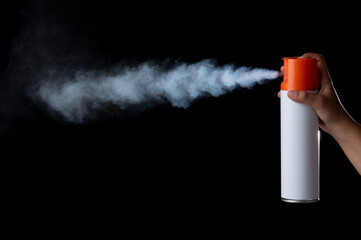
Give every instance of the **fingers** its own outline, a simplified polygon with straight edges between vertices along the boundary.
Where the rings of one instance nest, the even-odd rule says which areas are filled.
[[[306,53],[299,57],[300,58],[313,58],[317,59],[318,65],[321,71],[327,72],[328,71],[327,68],[326,62],[324,56],[320,54],[314,53]]]
[[[288,91],[287,96],[292,100],[299,103],[303,103],[312,107],[316,110],[317,106],[318,106],[318,102],[320,102],[320,98],[317,93],[312,93],[304,91],[298,91],[290,90],[292,91]]]
[[[322,105],[322,97],[317,94],[308,92],[300,91],[289,91],[288,93],[288,97],[295,102],[304,103],[314,108],[315,110],[321,103]],[[325,59],[322,54],[312,53],[308,52],[310,53],[306,53],[299,57],[300,58],[313,58],[317,59],[317,61],[319,72],[319,78],[321,83],[321,87],[326,89],[328,85],[329,86],[332,86]],[[279,75],[281,78],[284,74],[284,66],[282,66],[280,70]],[[280,99],[280,92],[278,92],[278,96]]]
[[[324,56],[320,54],[314,53],[306,53],[299,57],[300,58],[313,58],[317,59],[317,62],[319,70],[319,78],[321,82],[321,86],[322,85],[328,81],[330,81],[330,77],[329,76],[326,62]]]

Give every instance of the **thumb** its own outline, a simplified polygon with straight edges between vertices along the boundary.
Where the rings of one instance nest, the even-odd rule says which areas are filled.
[[[317,104],[318,100],[318,96],[316,93],[312,93],[304,91],[298,91],[290,90],[289,92],[288,90],[287,96],[292,100],[299,103],[303,103],[310,106],[315,109],[316,109]]]

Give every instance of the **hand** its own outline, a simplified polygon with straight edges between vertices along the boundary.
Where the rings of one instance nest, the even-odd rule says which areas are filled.
[[[318,64],[320,84],[321,84],[320,89],[318,93],[312,93],[304,91],[288,91],[288,97],[293,101],[306,104],[312,107],[316,112],[320,120],[320,127],[326,132],[330,134],[335,137],[338,135],[344,125],[352,119],[343,107],[339,99],[333,86],[331,78],[330,78],[325,60],[323,56],[319,54],[313,53],[306,53],[298,58],[316,58]],[[281,73],[283,73],[283,66],[281,69]],[[281,93],[278,93],[279,98]]]

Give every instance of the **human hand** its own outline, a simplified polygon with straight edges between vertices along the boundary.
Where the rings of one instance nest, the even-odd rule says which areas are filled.
[[[306,53],[298,58],[313,58],[317,59],[317,62],[319,71],[320,89],[318,93],[312,93],[304,91],[293,91],[295,90],[288,91],[288,97],[293,101],[306,104],[312,107],[316,112],[319,118],[319,124],[322,129],[326,132],[330,134],[334,137],[336,137],[342,133],[343,129],[352,119],[343,107],[339,99],[333,86],[332,81],[329,75],[325,59],[322,55],[314,53]],[[283,66],[281,69],[281,73],[283,73]],[[278,93],[279,98],[281,93]]]

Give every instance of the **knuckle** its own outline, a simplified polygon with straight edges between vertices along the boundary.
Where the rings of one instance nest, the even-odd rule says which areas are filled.
[[[298,98],[303,100],[307,100],[307,93],[303,91],[300,91],[298,94]]]
[[[307,52],[305,55],[315,58],[319,61],[324,61],[325,58],[324,57],[322,54],[311,52]]]
[[[320,60],[324,61],[325,57],[324,59],[324,55],[321,54],[317,54],[319,60]]]

